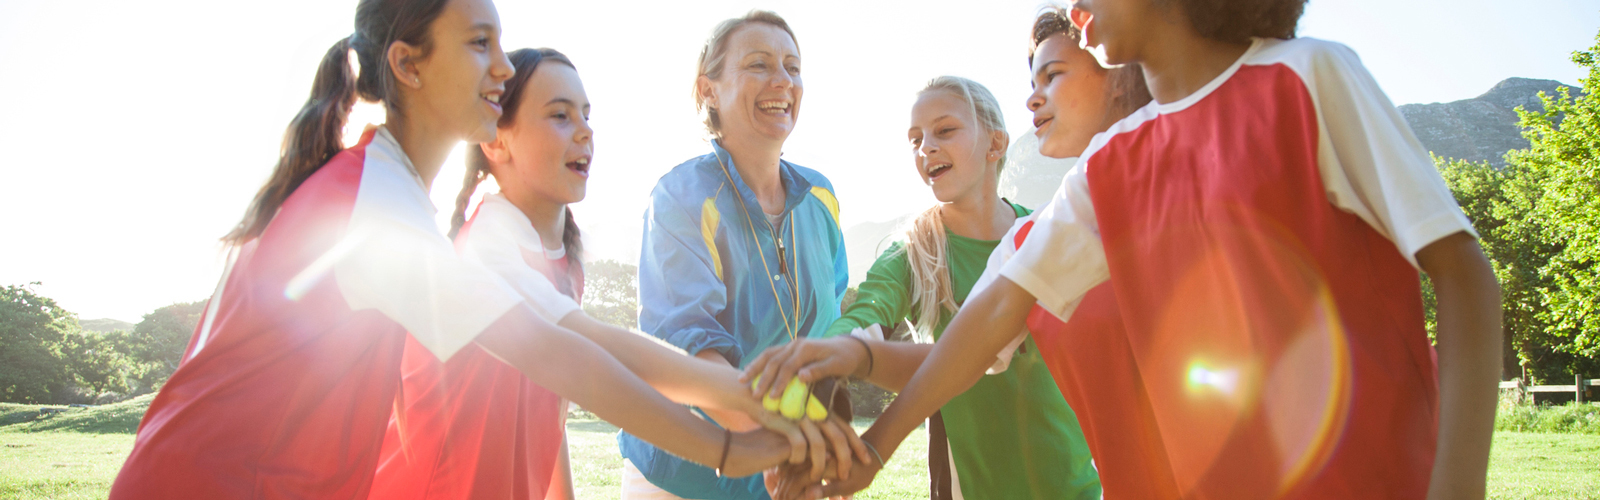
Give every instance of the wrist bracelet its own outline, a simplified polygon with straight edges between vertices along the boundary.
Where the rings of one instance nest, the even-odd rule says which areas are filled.
[[[731,430],[724,428],[725,437],[722,449],[721,458],[715,471],[718,477],[723,477],[723,470],[725,467],[731,444]]]
[[[866,341],[858,337],[851,335],[846,335],[846,337],[859,342],[863,347],[867,355],[868,364],[867,377],[870,377],[875,367],[875,360],[869,345]]]
[[[864,439],[860,440],[864,446],[870,451],[872,455],[877,461],[880,468],[884,467],[885,463],[883,459],[879,453],[873,445],[869,442]]]

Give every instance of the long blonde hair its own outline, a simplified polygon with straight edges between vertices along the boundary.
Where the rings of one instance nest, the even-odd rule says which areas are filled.
[[[916,322],[912,332],[917,341],[926,343],[933,341],[933,333],[941,321],[944,312],[956,313],[957,307],[948,268],[947,240],[940,205],[936,204],[916,217],[906,232],[906,242],[903,247],[911,273],[910,296],[913,300]],[[978,135],[978,143],[987,147],[994,131],[1006,135],[1003,117],[997,100],[986,87],[969,79],[952,76],[940,76],[930,81],[917,95],[940,91],[949,92],[961,98],[971,107],[978,126],[984,133]],[[1006,164],[1003,150],[995,173],[997,177]]]

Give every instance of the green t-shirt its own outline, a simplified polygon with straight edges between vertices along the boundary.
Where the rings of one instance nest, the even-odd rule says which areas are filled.
[[[968,498],[1049,498],[1098,499],[1101,495],[1100,483],[1076,416],[1063,397],[1030,337],[1004,373],[983,376],[973,387],[940,408],[962,497]],[[905,320],[919,322],[910,292],[912,276],[902,242],[894,244],[878,258],[859,287],[856,300],[828,330],[830,336],[877,324],[884,325],[887,330]],[[1000,240],[975,240],[946,231],[946,252],[954,300],[963,303]],[[944,312],[933,334],[937,340],[954,315]],[[1026,208],[1013,204],[1018,218],[1031,213]]]

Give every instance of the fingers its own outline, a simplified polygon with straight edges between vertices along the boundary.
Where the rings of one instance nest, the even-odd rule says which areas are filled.
[[[819,487],[813,487],[808,493],[807,498],[828,498],[852,495],[870,485],[877,472],[876,468],[869,467],[864,471],[857,471],[857,474],[853,474],[851,479],[834,481]]]
[[[790,443],[789,463],[798,463],[805,460],[808,441],[801,427],[794,422],[786,419],[779,415],[758,408],[759,414],[754,416],[763,427],[783,434]]]
[[[760,380],[753,394],[758,395],[767,394],[774,398],[779,398],[788,381],[787,377],[779,380],[778,369],[780,364],[792,356],[792,352],[804,344],[805,340],[801,339],[793,342],[769,349],[763,353],[763,363],[759,368]],[[746,368],[750,371],[756,371],[757,366],[753,364]]]
[[[802,420],[800,426],[807,436],[809,445],[809,453],[811,462],[810,478],[812,482],[820,481],[824,472],[827,448],[826,444],[820,430],[814,422],[807,420]]]
[[[852,466],[851,461],[851,449],[845,436],[849,431],[840,429],[838,420],[830,419],[824,422],[820,427],[828,441],[835,455],[835,461],[837,468],[837,477],[842,480],[849,478],[849,471]]]
[[[884,464],[874,464],[875,460],[864,441],[859,436],[850,425],[850,423],[836,416],[831,416],[830,420],[834,421],[845,430],[844,434],[848,443],[850,450],[854,452],[856,457],[861,463],[870,464],[881,467]]]

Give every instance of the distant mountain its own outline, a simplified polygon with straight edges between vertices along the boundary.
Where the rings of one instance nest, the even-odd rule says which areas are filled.
[[[134,330],[135,324],[119,320],[106,318],[100,319],[80,320],[79,325],[84,330],[104,333],[118,330],[129,331]]]
[[[887,249],[897,236],[897,232],[906,226],[915,214],[907,214],[887,221],[856,224],[843,231],[846,246],[851,285],[853,285],[863,280],[868,270],[881,252]]]
[[[1561,86],[1578,90],[1582,88],[1555,81],[1520,78],[1510,78],[1497,84],[1486,93],[1477,97],[1448,103],[1409,104],[1398,107],[1424,147],[1438,156],[1475,162],[1486,161],[1497,167],[1504,165],[1503,155],[1509,150],[1525,148],[1530,145],[1522,136],[1518,116],[1514,110],[1520,106],[1528,110],[1543,111],[1543,106],[1537,96],[1541,91],[1553,96]]]

